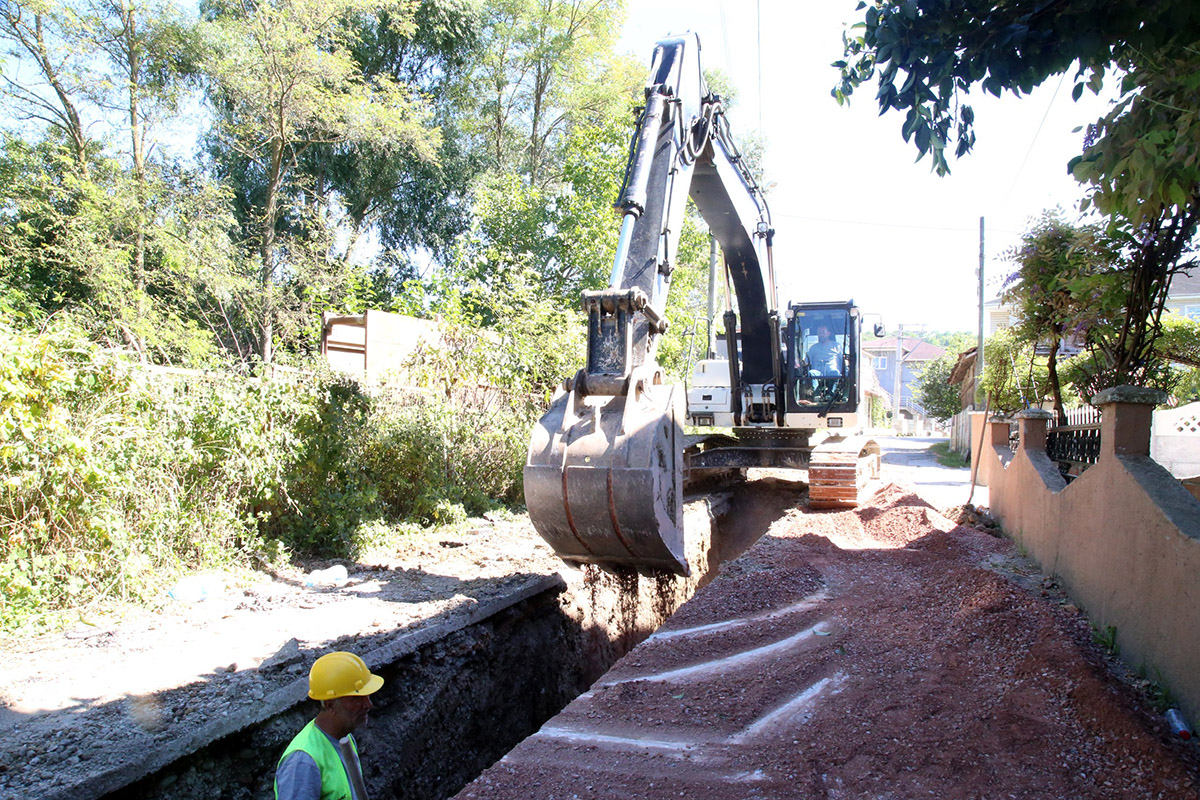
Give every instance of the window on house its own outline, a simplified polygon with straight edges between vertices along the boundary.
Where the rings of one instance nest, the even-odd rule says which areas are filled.
[[[1200,305],[1187,305],[1182,308],[1182,315],[1190,319],[1200,321]]]
[[[874,356],[872,360],[874,370],[887,370],[887,356]]]

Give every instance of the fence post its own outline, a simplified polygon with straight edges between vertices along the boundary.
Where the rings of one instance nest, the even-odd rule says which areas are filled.
[[[1144,387],[1116,386],[1102,391],[1093,397],[1092,404],[1102,409],[1100,455],[1102,459],[1115,455],[1149,456],[1150,450],[1152,414],[1155,406],[1166,402],[1166,395],[1161,391]]]
[[[1042,409],[1024,409],[1014,415],[1019,422],[1019,449],[1026,450],[1045,450],[1047,438],[1047,425],[1054,415],[1050,412]]]
[[[990,446],[1002,446],[1007,450],[1009,439],[1009,433],[1010,423],[1007,417],[998,416],[993,416],[987,421],[988,431],[987,444]]]

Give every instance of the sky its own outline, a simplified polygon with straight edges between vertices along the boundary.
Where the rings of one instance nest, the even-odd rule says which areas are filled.
[[[1051,78],[1028,96],[995,98],[976,90],[967,97],[976,112],[976,144],[971,155],[950,163],[951,175],[940,178],[930,170],[930,158],[914,163],[918,151],[901,137],[902,113],[892,111],[880,118],[873,84],[862,88],[841,108],[829,94],[839,75],[829,64],[841,58],[843,25],[857,21],[856,0],[634,0],[618,46],[649,66],[656,40],[691,30],[700,35],[702,67],[725,71],[738,89],[737,105],[728,115],[733,136],[760,128],[766,144],[764,181],[775,228],[775,262],[781,302],[854,299],[865,315],[879,314],[888,330],[977,330],[980,217],[984,218],[985,290],[988,300],[998,294],[1001,279],[1014,269],[1003,257],[1042,210],[1061,206],[1072,219],[1084,189],[1066,173],[1067,162],[1081,150],[1083,131],[1073,132],[1105,114],[1109,102],[1086,91],[1078,103],[1071,100],[1074,73]]]

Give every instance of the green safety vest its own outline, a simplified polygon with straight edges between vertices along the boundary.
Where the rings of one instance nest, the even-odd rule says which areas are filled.
[[[321,778],[321,800],[351,800],[352,796],[349,777],[336,747],[325,733],[318,728],[313,719],[302,729],[291,742],[277,763],[281,763],[292,752],[300,750],[311,756],[320,770]],[[358,752],[354,738],[350,735],[350,742],[356,756]],[[275,795],[278,800],[277,787],[275,787]]]

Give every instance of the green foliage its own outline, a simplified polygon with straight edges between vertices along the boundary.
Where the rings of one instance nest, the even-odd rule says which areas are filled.
[[[918,376],[915,385],[917,400],[929,416],[943,423],[962,410],[961,403],[960,387],[949,383],[951,373],[957,361],[957,356],[949,353],[927,363]]]
[[[945,350],[950,354],[955,356],[977,345],[977,334],[958,331],[933,331],[920,333],[920,338]]]
[[[1163,319],[1162,325],[1163,331],[1156,343],[1156,350],[1162,359],[1191,368],[1200,368],[1200,320],[1188,318],[1178,314],[1166,314]]]
[[[1171,276],[1181,269],[1200,221],[1200,164],[1195,155],[1199,139],[1200,6],[1186,0],[1174,0],[1148,5],[1127,0],[1094,0],[1048,5],[1025,1],[1003,4],[972,2],[926,8],[909,0],[879,0],[857,6],[866,11],[854,37],[844,37],[844,59],[834,63],[843,76],[833,95],[843,103],[856,88],[878,76],[880,109],[907,112],[901,135],[914,141],[920,158],[928,152],[939,175],[950,171],[946,158],[952,128],[957,139],[956,156],[966,155],[974,144],[974,114],[964,97],[975,84],[998,96],[1006,89],[1019,95],[1078,62],[1076,99],[1086,86],[1097,93],[1109,71],[1120,75],[1120,101],[1087,132],[1082,153],[1067,168],[1092,191],[1080,210],[1093,206],[1109,217],[1103,235],[1121,251],[1121,263],[1099,290],[1105,299],[1121,297],[1124,320],[1105,308],[1110,324],[1089,331],[1093,387],[1123,384],[1150,385],[1163,371],[1152,355]],[[1049,284],[1033,302],[1041,304],[1065,294]],[[1051,379],[1058,394],[1052,355]]]
[[[520,497],[522,465],[532,417],[528,400],[493,390],[473,402],[436,393],[405,402],[379,403],[344,376],[295,373],[287,380],[232,374],[185,374],[156,372],[89,342],[83,331],[61,316],[45,331],[37,335],[4,330],[0,365],[0,629],[10,629],[34,618],[108,599],[147,600],[156,595],[163,580],[179,570],[250,562],[280,549],[301,554],[352,557],[385,525],[408,521],[424,524],[446,523]]]
[[[1121,65],[1128,70],[1120,84],[1122,98],[1109,112],[1088,129],[1083,154],[1072,160],[1070,170],[1080,182],[1092,185],[1093,191],[1083,206],[1094,205],[1101,213],[1126,219],[1135,228],[1155,221],[1172,213],[1185,215],[1200,199],[1200,163],[1194,155],[1200,144],[1200,103],[1197,99],[1200,88],[1200,52],[1193,41],[1190,47],[1172,47],[1137,54]]]
[[[1063,219],[1061,211],[1046,211],[1033,226],[1023,234],[1021,244],[1006,253],[1004,257],[1017,268],[1006,280],[1002,300],[1012,306],[1016,317],[1015,331],[1025,342],[1048,345],[1060,341],[1064,335],[1085,331],[1093,325],[1120,314],[1124,298],[1119,245],[1098,225],[1072,225]]]
[[[90,344],[80,330],[62,318],[39,336],[0,330],[5,345],[0,351],[0,471],[0,627],[10,627],[38,611],[80,605],[100,597],[144,598],[154,591],[156,570],[170,570],[181,562],[204,565],[223,562],[254,545],[247,520],[225,484],[200,479],[212,441],[195,437],[179,443],[177,432],[189,423],[180,405],[162,402],[142,371],[122,356]]]
[[[624,12],[621,0],[528,2],[524,0],[490,0],[482,4],[483,44],[476,70],[483,104],[471,130],[480,137],[491,168],[497,172],[522,174],[533,186],[543,190],[559,182],[562,146],[577,124],[595,125],[598,120],[606,123],[629,109],[627,91],[634,86],[628,63],[613,55]]]
[[[937,461],[940,465],[952,468],[965,468],[969,466],[969,462],[964,455],[952,450],[949,441],[941,441],[932,445],[930,449],[935,455]]]
[[[1012,329],[1004,329],[985,340],[985,369],[982,383],[985,391],[991,398],[991,408],[994,413],[1009,414],[1027,408],[1038,407],[1049,391],[1049,382],[1046,367],[1036,358],[1033,346],[1019,339]]]
[[[690,368],[706,354],[708,329],[707,317],[708,260],[710,252],[708,230],[690,200],[679,241],[666,304],[666,315],[669,325],[667,332],[659,341],[656,359],[673,380],[680,381],[690,380]],[[718,261],[717,270],[723,269],[722,263]],[[713,325],[719,325],[719,320],[715,320]]]
[[[379,500],[394,519],[411,520],[424,525],[451,524],[493,508],[498,502],[513,503],[521,501],[521,476],[532,418],[525,409],[512,407],[500,394],[492,394],[490,402],[466,404],[435,396],[411,400],[384,416],[378,429],[364,446],[363,463],[379,488]]]
[[[1047,351],[1047,375],[1055,406],[1060,412],[1064,405],[1057,355],[1065,338],[1071,337],[1097,350],[1105,340],[1104,331],[1123,317],[1127,279],[1119,243],[1100,225],[1073,225],[1065,221],[1058,210],[1046,212],[1022,238],[1022,242],[1005,255],[1018,268],[1006,280],[1002,299],[1013,307],[1015,318],[1014,333],[1021,342]]]
[[[1092,638],[1094,643],[1103,648],[1107,655],[1114,658],[1119,656],[1120,648],[1116,641],[1117,635],[1117,628],[1114,626],[1108,626],[1101,628],[1096,624],[1092,623],[1093,633]]]
[[[1200,401],[1200,368],[1185,370],[1179,372],[1173,390],[1174,396],[1184,403]]]
[[[258,351],[267,364],[274,358],[275,329],[281,311],[295,310],[293,319],[303,317],[304,309],[283,303],[286,298],[306,295],[306,284],[318,283],[337,268],[328,257],[336,232],[325,227],[324,218],[331,210],[323,193],[305,180],[298,162],[313,145],[370,146],[385,154],[401,149],[425,161],[435,161],[441,139],[440,129],[431,125],[429,102],[405,83],[384,72],[365,77],[352,52],[364,29],[351,23],[362,15],[383,14],[399,36],[413,33],[413,6],[401,0],[381,5],[360,0],[289,0],[245,6],[215,2],[206,9],[210,20],[202,27],[209,54],[205,64],[215,118],[212,132],[218,164],[241,184],[247,244],[258,254],[260,294],[253,313],[257,325]],[[302,286],[283,293],[279,285]]]
[[[224,207],[226,195],[199,175],[170,165],[151,165],[138,187],[113,159],[91,158],[87,179],[78,173],[68,149],[52,139],[33,145],[6,135],[0,155],[0,246],[6,253],[6,268],[0,276],[0,284],[11,296],[23,298],[26,314],[34,320],[67,308],[104,343],[131,347],[148,360],[191,366],[208,366],[220,361],[219,344],[227,326],[219,310],[220,300],[237,286],[225,227],[232,219]],[[142,230],[140,268],[134,271],[134,232],[128,221],[136,217],[139,205],[152,213],[157,223]]]
[[[541,186],[517,172],[491,172],[481,178],[475,193],[475,223],[471,232],[461,241],[455,270],[468,282],[482,288],[503,283],[511,272],[531,272],[539,277],[541,292],[575,305],[582,290],[607,284],[620,225],[611,205],[617,195],[625,161],[629,131],[626,121],[609,118],[604,125],[576,124],[562,142],[561,180]]]
[[[857,5],[865,17],[844,36],[844,58],[833,65],[842,75],[832,94],[841,104],[858,88],[878,76],[877,100],[882,113],[891,110],[907,112],[901,135],[915,144],[920,157],[931,153],[934,169],[942,175],[949,170],[945,156],[954,132],[956,156],[965,155],[974,146],[974,113],[963,99],[975,84],[997,97],[1005,90],[1025,95],[1051,75],[1063,73],[1079,62],[1078,79],[1088,73],[1087,88],[1098,91],[1111,64],[1127,70],[1140,64],[1144,56],[1164,49],[1176,54],[1200,39],[1200,10],[1189,0],[1169,0],[1151,5],[1130,0],[1088,0],[1048,6],[1027,0],[1010,3],[970,2],[929,6],[903,0],[878,0]],[[1122,86],[1127,93],[1136,90],[1137,79]],[[1084,87],[1082,79],[1074,89],[1077,98]]]

